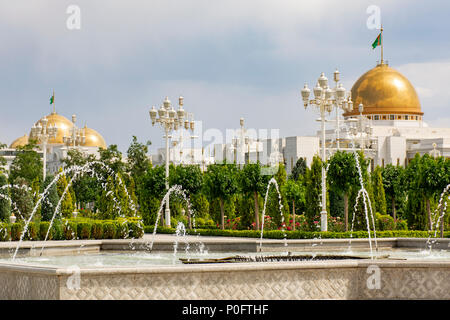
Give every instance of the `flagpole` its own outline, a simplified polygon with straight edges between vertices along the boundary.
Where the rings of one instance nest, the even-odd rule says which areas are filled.
[[[381,45],[381,64],[384,64],[383,55],[383,27],[381,24],[381,31],[380,35]]]

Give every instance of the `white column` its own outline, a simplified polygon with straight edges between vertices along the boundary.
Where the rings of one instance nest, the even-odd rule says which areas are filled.
[[[165,128],[166,148],[166,155],[165,172],[166,182],[165,180],[166,190],[170,189],[169,188],[169,138],[169,131],[167,127]],[[165,212],[165,223],[166,227],[170,227],[171,226],[170,219],[170,212],[169,197],[167,197]]]
[[[326,144],[325,135],[325,104],[323,101],[320,109],[321,113],[321,119],[322,141],[322,163],[323,161],[322,170],[322,200],[321,223],[321,231],[327,231],[327,221],[326,200],[326,184],[325,173],[326,175],[324,164],[326,160],[326,155],[325,142]]]
[[[43,143],[43,174],[43,181],[45,181],[46,177],[46,158],[47,148],[46,150],[47,143],[46,139],[44,136]]]

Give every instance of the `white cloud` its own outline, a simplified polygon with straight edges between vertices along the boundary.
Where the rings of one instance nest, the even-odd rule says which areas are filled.
[[[413,86],[415,87],[420,99],[423,111],[428,122],[433,123],[433,121],[441,121],[439,119],[450,114],[450,90],[448,90],[449,85],[450,61],[428,61],[430,62],[417,63],[413,63],[402,65],[396,68],[400,72],[409,79]]]

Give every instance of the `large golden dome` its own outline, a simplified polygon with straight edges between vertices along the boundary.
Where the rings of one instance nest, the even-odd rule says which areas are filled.
[[[49,144],[59,145],[63,145],[64,141],[63,136],[72,136],[72,130],[73,124],[70,120],[54,111],[49,115],[45,117],[48,121],[48,126],[56,125],[58,129],[57,134],[55,138],[50,138],[48,141]],[[85,127],[84,130],[85,138],[86,136],[85,143],[81,146],[92,147],[96,147],[107,148],[106,143],[104,139],[96,130],[89,128]],[[42,121],[43,117],[34,124],[36,125]],[[38,139],[32,136],[30,132],[30,138]],[[23,137],[16,140],[22,139],[23,142]]]
[[[64,144],[63,137],[66,136],[70,135],[70,128],[72,127],[72,123],[70,120],[63,116],[55,112],[52,112],[51,114],[45,117],[48,121],[48,126],[53,126],[54,124],[58,128],[56,137],[54,138],[50,138],[48,141],[49,144]],[[41,122],[44,117],[43,117],[34,124],[36,125]],[[32,138],[36,139],[38,138],[32,136],[30,131],[30,138]]]
[[[389,119],[389,114],[394,119],[410,119],[417,116],[421,117],[423,114],[418,96],[414,88],[407,78],[397,71],[391,68],[387,64],[383,63],[378,65],[364,74],[356,81],[351,90],[354,107],[353,111],[344,113],[345,117],[359,114],[358,107],[362,102],[364,109],[363,114],[370,115],[379,115],[379,120]]]
[[[89,128],[85,126],[84,129],[85,138],[85,142],[82,146],[91,147],[97,147],[105,149],[107,149],[107,146],[105,141],[103,137],[95,130],[91,128]]]

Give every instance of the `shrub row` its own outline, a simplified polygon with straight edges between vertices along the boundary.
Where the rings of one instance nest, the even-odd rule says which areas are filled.
[[[310,239],[319,238],[326,239],[349,238],[368,238],[368,231],[340,232],[319,232],[270,230],[268,231],[264,231],[263,236],[264,238],[273,239],[284,239],[285,237],[288,239]],[[220,236],[239,237],[260,238],[261,234],[260,231],[250,230],[229,230],[207,229],[195,229],[197,230],[188,229],[186,233],[194,235],[199,234],[203,236]],[[377,231],[376,234],[377,238],[398,238],[402,237],[413,238],[426,238],[434,236],[434,232],[410,230],[391,230],[389,231]],[[175,233],[175,228],[157,227],[157,233]],[[152,233],[155,227],[151,226],[145,226],[144,229],[146,233]],[[450,238],[450,231],[444,231],[444,238]],[[375,235],[371,232],[371,238]],[[437,234],[439,237],[439,232]]]
[[[137,218],[122,218],[115,220],[94,220],[86,218],[77,218],[73,219],[65,219],[54,222],[48,233],[50,222],[46,221],[36,222],[30,222],[26,233],[23,240],[44,240],[47,235],[47,240],[104,239],[142,238],[144,231],[142,221]],[[0,222],[0,241],[19,241],[23,232],[25,223],[21,222],[12,224]]]

